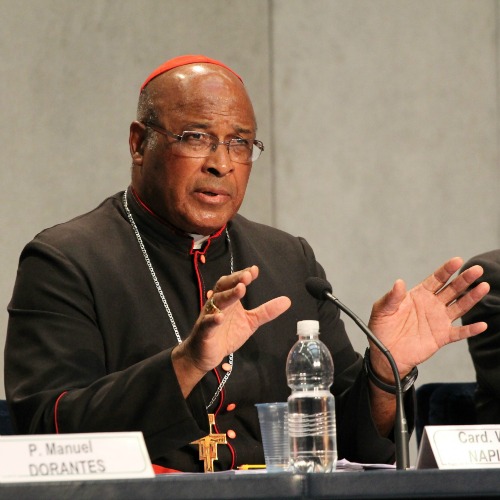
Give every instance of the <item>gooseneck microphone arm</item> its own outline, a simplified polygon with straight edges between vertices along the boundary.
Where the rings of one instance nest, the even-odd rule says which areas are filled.
[[[404,395],[398,369],[394,359],[390,352],[384,345],[364,323],[360,318],[331,293],[332,289],[331,285],[325,280],[318,277],[311,277],[306,280],[306,287],[309,293],[318,300],[323,300],[327,299],[333,302],[355,322],[365,334],[372,343],[380,350],[387,359],[391,367],[395,379],[396,403],[395,437],[396,457],[396,469],[409,469],[410,465],[409,460],[409,437],[407,421],[405,415],[403,399]]]

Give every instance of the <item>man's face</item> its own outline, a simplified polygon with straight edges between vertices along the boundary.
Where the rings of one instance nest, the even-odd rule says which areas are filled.
[[[205,158],[192,158],[177,156],[171,145],[174,139],[149,130],[154,143],[152,147],[148,145],[133,147],[133,124],[131,128],[131,147],[134,164],[133,168],[132,185],[146,204],[156,213],[175,227],[185,232],[207,235],[219,229],[236,214],[243,200],[252,165],[231,162],[226,146],[220,145]],[[189,65],[168,72],[152,81],[149,85],[155,85],[154,103],[158,113],[158,125],[178,135],[185,131],[196,131],[208,133],[225,142],[239,136],[251,141],[255,138],[256,126],[252,105],[242,83],[225,69],[212,65]],[[145,135],[144,127],[135,123],[136,133]]]

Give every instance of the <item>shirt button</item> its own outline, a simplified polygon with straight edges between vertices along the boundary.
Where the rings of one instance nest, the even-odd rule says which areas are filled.
[[[226,409],[228,411],[232,411],[236,408],[236,404],[235,403],[232,403],[228,404],[228,405]]]
[[[200,257],[200,260],[204,265],[206,261],[205,255],[202,254]]]
[[[232,365],[226,362],[222,364],[222,369],[227,372],[227,371],[231,371],[232,369]]]
[[[231,430],[228,430],[226,434],[227,434],[227,435],[230,439],[234,439],[236,436],[236,432],[234,430],[230,429]]]

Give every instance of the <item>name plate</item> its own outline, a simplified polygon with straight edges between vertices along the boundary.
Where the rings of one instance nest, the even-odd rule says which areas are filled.
[[[122,432],[118,433],[85,433],[73,434],[0,436],[0,482],[26,482],[49,481],[91,480],[154,477],[154,473],[141,432]]]
[[[453,469],[500,468],[500,425],[465,425],[463,426],[425,426],[417,459],[416,468],[421,469],[430,468]]]

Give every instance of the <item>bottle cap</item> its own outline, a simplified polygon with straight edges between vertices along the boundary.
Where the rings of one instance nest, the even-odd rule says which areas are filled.
[[[315,320],[302,320],[297,323],[297,335],[310,335],[319,334],[319,321]]]

